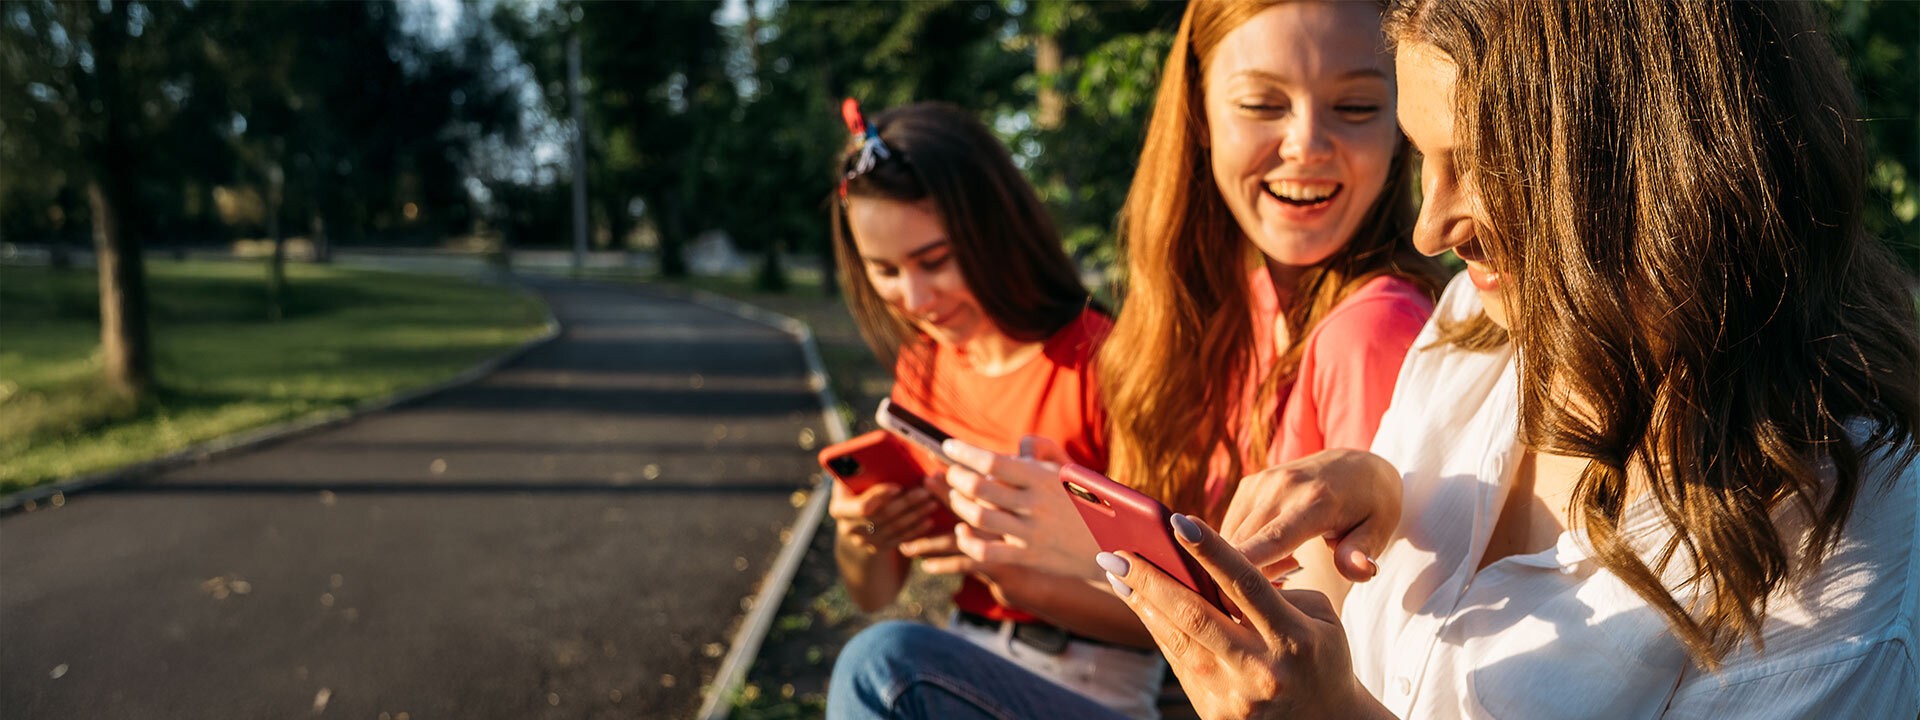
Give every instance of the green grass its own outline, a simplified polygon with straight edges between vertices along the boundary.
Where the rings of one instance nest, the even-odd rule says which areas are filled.
[[[150,313],[160,391],[138,404],[114,396],[102,387],[96,280],[93,271],[0,266],[0,492],[154,458],[200,442],[316,412],[340,408],[448,378],[475,363],[541,334],[545,313],[539,301],[512,290],[455,279],[291,264],[283,320],[269,322],[264,264],[148,261]]]

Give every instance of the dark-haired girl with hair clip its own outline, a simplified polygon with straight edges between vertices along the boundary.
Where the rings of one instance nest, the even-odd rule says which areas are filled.
[[[866,340],[896,371],[891,401],[953,434],[948,456],[1032,453],[1044,458],[1102,469],[1107,466],[1106,421],[1093,376],[1093,356],[1112,323],[1091,301],[1040,200],[992,133],[972,114],[946,103],[920,103],[877,114],[868,121],[849,100],[845,112],[856,141],[841,161],[842,182],[833,214],[834,243],[843,292]],[[976,558],[965,551],[1000,538],[977,528],[986,512],[1017,523],[1059,525],[1087,534],[1068,496],[1053,485],[997,498],[994,504],[956,501],[952,510],[967,523],[936,528],[936,512],[953,493],[943,475],[934,475],[924,489],[880,483],[859,494],[837,484],[829,512],[836,521],[836,556],[848,593],[862,609],[875,610],[893,602],[914,559],[924,572],[964,575],[947,632],[899,623],[877,625],[869,634],[929,632],[955,634],[1120,713],[1148,718],[1165,669],[1139,623],[1097,577],[1055,575],[1016,553]],[[1090,535],[1080,541],[1083,559],[1093,550]]]

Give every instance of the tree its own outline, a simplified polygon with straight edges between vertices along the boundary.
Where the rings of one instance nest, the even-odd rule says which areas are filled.
[[[192,25],[195,9],[182,5],[136,3],[48,3],[6,5],[0,83],[21,107],[8,111],[0,153],[16,183],[50,175],[84,188],[99,277],[102,352],[107,387],[131,399],[149,396],[155,389],[141,237],[152,225],[138,180],[150,169],[154,148],[176,138],[174,120],[204,80],[205,58],[189,52],[176,59],[176,48],[198,46]]]

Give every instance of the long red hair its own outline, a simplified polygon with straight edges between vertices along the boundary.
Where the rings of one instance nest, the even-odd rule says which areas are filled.
[[[1127,259],[1124,305],[1098,362],[1107,406],[1114,409],[1112,474],[1180,511],[1216,517],[1223,508],[1207,507],[1205,482],[1211,457],[1222,443],[1232,450],[1233,478],[1267,458],[1275,418],[1239,418],[1241,393],[1257,358],[1247,278],[1259,255],[1231,215],[1206,163],[1203,72],[1218,46],[1235,29],[1282,0],[1235,2],[1197,0],[1188,6],[1165,64],[1140,161],[1122,214],[1120,240]],[[1434,295],[1445,281],[1438,265],[1413,250],[1408,240],[1415,216],[1410,151],[1403,138],[1392,162],[1386,186],[1344,249],[1306,273],[1284,313],[1290,338],[1304,338],[1329,311],[1355,289],[1382,274],[1402,276]],[[1266,407],[1282,388],[1288,387],[1299,362],[1300,342],[1294,342],[1261,382],[1255,407]]]

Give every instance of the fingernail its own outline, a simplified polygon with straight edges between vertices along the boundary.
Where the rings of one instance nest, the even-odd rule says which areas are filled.
[[[1124,599],[1130,597],[1132,589],[1121,580],[1108,572],[1107,578],[1117,596]]]
[[[1181,540],[1189,544],[1196,544],[1200,542],[1202,537],[1199,527],[1191,518],[1184,514],[1174,514],[1171,521],[1172,527]]]
[[[1115,554],[1106,552],[1096,554],[1096,563],[1112,576],[1124,577],[1130,573],[1130,564],[1126,559]]]
[[[1024,458],[1032,458],[1035,454],[1034,450],[1035,438],[1032,436],[1023,436],[1019,445],[1019,457]]]
[[[1365,555],[1371,575],[1373,576],[1377,576],[1379,572],[1379,566],[1376,558],[1370,555]]]
[[[1303,570],[1303,568],[1297,566],[1282,573],[1278,576],[1270,580],[1270,584],[1279,587],[1284,585],[1289,579]]]

